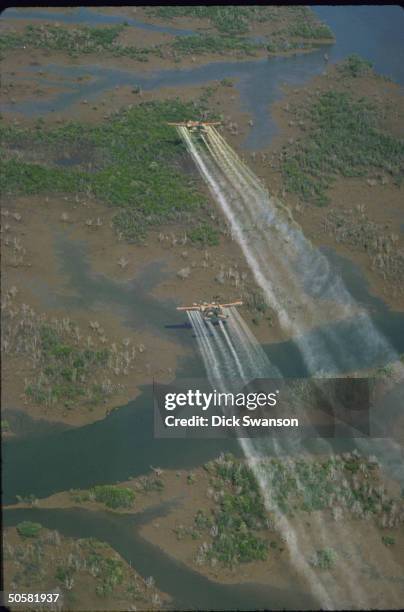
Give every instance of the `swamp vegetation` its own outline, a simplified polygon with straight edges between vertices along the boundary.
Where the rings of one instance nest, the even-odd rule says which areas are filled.
[[[327,191],[337,177],[367,177],[376,172],[389,176],[391,181],[398,186],[403,182],[404,143],[383,129],[383,112],[367,97],[356,97],[346,92],[332,89],[312,97],[307,107],[296,110],[295,115],[299,124],[305,127],[301,137],[289,145],[285,145],[281,157],[281,170],[286,190],[296,194],[307,202],[322,206],[329,203]],[[355,76],[371,69],[369,65],[351,57],[340,68],[341,76]]]
[[[72,121],[60,127],[46,128],[40,119],[33,128],[2,124],[0,130],[4,155],[1,164],[0,188],[5,195],[56,194],[73,193],[88,194],[116,210],[113,222],[116,229],[126,241],[137,242],[144,240],[148,229],[170,221],[182,222],[190,229],[196,243],[203,242],[212,235],[216,241],[216,235],[204,215],[205,200],[193,177],[183,170],[187,154],[183,143],[173,127],[167,125],[166,121],[176,121],[210,116],[206,103],[206,95],[193,102],[183,102],[178,99],[154,102],[141,103],[113,115],[109,120],[95,126]],[[74,156],[76,149],[85,149],[92,164],[63,167],[57,166],[56,161],[62,154]],[[27,159],[27,155],[32,151],[36,152],[37,160]]]
[[[321,459],[291,458],[270,458],[261,460],[256,467],[267,488],[267,498],[265,503],[255,474],[245,461],[237,459],[230,454],[222,454],[219,458],[203,465],[209,476],[209,487],[206,493],[213,504],[210,510],[199,509],[194,518],[194,524],[177,531],[177,538],[190,537],[195,540],[204,539],[204,543],[198,546],[195,558],[195,564],[215,566],[218,562],[225,566],[233,567],[240,563],[266,559],[270,554],[281,553],[284,549],[284,541],[276,524],[280,516],[287,516],[292,520],[303,513],[309,514],[316,511],[328,512],[334,521],[353,520],[373,520],[376,526],[384,530],[397,528],[404,520],[404,502],[402,497],[392,496],[384,486],[378,460],[374,457],[366,458],[356,451]],[[310,564],[321,569],[332,569],[338,560],[332,548],[313,552]]]

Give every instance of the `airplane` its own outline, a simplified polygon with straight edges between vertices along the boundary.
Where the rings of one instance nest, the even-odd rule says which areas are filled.
[[[199,128],[204,128],[207,126],[213,126],[220,125],[221,122],[213,122],[195,121],[189,120],[185,122],[167,122],[167,125],[178,127],[180,127],[180,126],[189,128],[192,131],[196,131],[198,127]]]
[[[224,309],[233,306],[239,306],[243,304],[241,300],[230,303],[222,304],[214,301],[212,302],[196,302],[191,306],[182,306],[175,308],[179,311],[198,311],[202,314],[204,321],[209,321],[216,324],[227,319],[229,315],[224,312]]]

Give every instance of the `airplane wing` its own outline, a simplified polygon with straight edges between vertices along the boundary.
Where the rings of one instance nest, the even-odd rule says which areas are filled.
[[[196,306],[191,306],[187,307],[177,307],[176,310],[181,311],[198,310],[200,310],[200,307]]]
[[[224,304],[220,304],[221,307],[226,307],[242,305],[244,303],[241,301],[236,301],[236,302]]]

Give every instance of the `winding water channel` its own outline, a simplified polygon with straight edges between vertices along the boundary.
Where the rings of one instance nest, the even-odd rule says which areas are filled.
[[[268,145],[276,130],[268,107],[282,96],[281,84],[302,84],[324,70],[324,52],[333,62],[355,52],[375,62],[375,69],[404,85],[403,58],[404,42],[402,37],[404,14],[397,6],[373,6],[343,7],[321,6],[314,10],[336,32],[337,44],[310,53],[295,56],[238,62],[218,62],[187,69],[174,69],[144,73],[105,68],[101,65],[84,66],[26,66],[27,79],[42,71],[62,78],[63,91],[49,101],[26,101],[15,104],[13,109],[30,116],[60,111],[85,98],[91,101],[117,85],[136,84],[146,90],[199,84],[226,77],[236,77],[243,109],[253,114],[255,125],[246,136],[244,147],[255,149]],[[138,398],[99,422],[75,429],[47,428],[3,444],[3,502],[14,502],[16,495],[33,494],[41,498],[57,491],[86,487],[93,484],[118,481],[147,472],[151,464],[167,468],[185,468],[199,465],[224,449],[240,454],[237,443],[230,440],[184,440],[154,439],[151,388],[146,386]],[[254,585],[226,586],[213,583],[163,553],[137,535],[137,528],[166,509],[154,509],[135,517],[80,510],[42,510],[34,509],[5,510],[4,519],[6,526],[30,518],[70,536],[99,538],[108,542],[144,576],[153,575],[159,588],[173,596],[177,608],[240,609],[279,608],[312,608],[315,604],[311,595]],[[180,322],[173,314],[173,303],[157,301],[149,292],[164,274],[164,265],[156,266],[130,283],[119,284],[91,272],[84,246],[79,248],[65,235],[59,235],[57,244],[61,273],[68,274],[69,285],[73,290],[72,305],[95,310],[99,307],[111,307],[123,313],[129,325],[137,327],[145,321],[157,333],[164,333],[188,345],[193,340],[189,330],[173,330],[164,326]],[[391,312],[380,299],[372,297],[357,267],[327,249],[326,256],[338,268],[349,291],[368,311],[374,324],[399,353],[404,352],[404,313]],[[82,23],[119,23],[124,20],[137,27],[186,35],[193,31],[140,23],[133,19],[103,15],[84,8],[51,17],[44,9],[25,12],[23,17]],[[271,362],[286,376],[303,376],[306,372],[295,344],[293,340],[263,347]],[[351,330],[355,323],[353,319],[333,324],[345,340],[346,351],[336,356],[338,372],[374,366],[373,356],[350,345]],[[182,361],[176,373],[177,377],[189,378],[202,371],[201,359],[195,350],[194,357]],[[37,286],[38,295],[45,305],[56,305],[67,297],[54,295],[45,284]],[[392,451],[390,469],[396,474],[402,469],[402,456]],[[338,451],[355,447],[354,440],[333,440]],[[8,9],[1,19],[18,17],[16,9]],[[374,440],[374,452],[383,445],[383,440]],[[90,75],[89,81],[75,81],[81,75]],[[316,451],[316,441],[307,441],[311,445]],[[321,329],[314,329],[311,334],[321,333]]]

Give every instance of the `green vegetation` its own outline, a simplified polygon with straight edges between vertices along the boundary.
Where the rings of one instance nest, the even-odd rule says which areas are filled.
[[[232,51],[249,55],[253,55],[260,49],[264,48],[273,53],[313,47],[309,42],[304,42],[304,39],[332,39],[333,35],[330,29],[316,19],[312,11],[306,7],[242,6],[237,6],[177,6],[149,7],[147,11],[149,15],[167,19],[178,17],[184,17],[209,20],[213,28],[220,32],[220,36],[212,34],[177,38],[172,47],[182,53],[188,54],[209,53],[222,53]],[[258,43],[239,35],[246,35],[256,23],[269,23],[271,41]],[[303,43],[290,39],[294,37],[303,39]],[[286,28],[281,26],[285,21],[289,24]]]
[[[394,536],[385,535],[387,536],[382,536],[382,542],[388,547],[392,546],[394,545],[396,541]]]
[[[148,10],[149,15],[156,16],[166,19],[171,19],[177,17],[184,17],[202,19],[208,19],[214,27],[224,34],[243,34],[247,32],[249,28],[249,23],[260,16],[262,17],[270,12],[265,11],[265,7],[233,6],[225,6],[169,6],[149,7]]]
[[[108,558],[104,558],[97,554],[93,554],[90,559],[90,568],[95,567],[100,568],[100,578],[101,584],[97,585],[96,592],[98,596],[104,597],[112,593],[116,585],[121,584],[123,580],[123,563],[118,559]]]
[[[283,20],[289,20],[298,27],[299,23],[313,23],[320,27],[311,10],[306,7],[299,7],[285,6],[281,7],[262,5],[236,5],[180,6],[170,6],[148,7],[147,12],[150,16],[156,16],[165,19],[172,19],[176,17],[185,17],[197,19],[206,19],[210,21],[211,26],[223,34],[238,35],[248,33],[254,23],[277,23]]]
[[[0,131],[4,149],[14,150],[1,161],[0,190],[6,194],[75,193],[90,194],[118,210],[113,220],[116,228],[128,241],[140,241],[144,238],[149,227],[165,222],[182,220],[189,225],[198,227],[200,222],[198,216],[203,200],[201,193],[197,190],[195,182],[179,168],[186,153],[182,140],[166,122],[186,119],[197,119],[208,114],[206,103],[209,91],[197,101],[185,103],[178,99],[159,102],[142,103],[130,109],[117,114],[103,124],[94,126],[72,123],[59,127],[45,130],[42,123],[31,129],[2,125]],[[93,153],[89,161],[96,161],[92,169],[56,167],[52,165],[62,152],[77,151],[79,147]],[[35,151],[41,160],[44,156],[50,163],[35,163],[24,160],[24,151]],[[22,152],[19,156],[15,156],[15,150]]]
[[[227,87],[233,87],[234,85],[234,80],[231,78],[224,77],[220,82],[221,85]]]
[[[404,146],[403,142],[383,132],[378,123],[378,114],[376,108],[365,97],[355,100],[347,94],[336,91],[329,91],[321,95],[301,117],[311,123],[311,128],[307,136],[289,148],[285,147],[282,165],[283,178],[287,191],[298,194],[303,200],[322,206],[328,203],[327,190],[337,176],[351,177],[366,176],[372,170],[383,170],[391,175],[397,184],[401,184],[404,153]]]
[[[159,492],[164,489],[164,483],[162,479],[158,475],[153,473],[153,474],[146,476],[141,477],[139,480],[139,484],[141,488],[141,491],[147,493],[155,491]]]
[[[244,54],[253,55],[264,45],[255,43],[241,37],[217,35],[199,35],[178,37],[172,44],[172,49],[176,52],[186,55],[191,54],[195,55],[209,53],[224,53],[233,51]]]
[[[157,46],[145,48],[121,45],[118,41],[119,35],[126,26],[120,25],[105,27],[91,27],[83,26],[71,29],[49,24],[44,25],[27,25],[22,33],[4,32],[0,44],[0,51],[29,47],[66,52],[71,56],[76,57],[83,54],[109,52],[115,56],[127,56],[140,61],[147,61],[148,54],[154,54],[161,55],[161,50]]]
[[[313,23],[301,22],[297,22],[288,29],[288,33],[292,36],[296,37],[312,39],[329,39],[333,38],[333,34],[330,28],[325,24]]]
[[[73,587],[75,574],[82,567],[96,578],[96,584],[95,591],[98,596],[105,597],[112,594],[117,586],[123,583],[125,575],[125,568],[124,564],[119,558],[106,555],[107,545],[92,538],[87,540],[79,540],[80,557],[74,554],[75,563],[66,562],[58,566],[55,573],[55,578],[59,581],[69,590]],[[83,555],[84,559],[80,559]]]
[[[373,68],[373,64],[369,61],[362,58],[356,54],[351,54],[353,55],[348,56],[344,62],[338,66],[339,72],[345,76],[351,77],[355,78],[359,76],[363,76],[372,72]]]
[[[204,467],[209,475],[209,487],[206,495],[215,503],[210,511],[200,509],[196,512],[193,524],[186,526],[182,525],[176,532],[179,540],[189,535],[192,539],[204,539],[204,543],[198,548],[195,560],[198,565],[209,563],[213,566],[218,562],[231,567],[243,562],[266,559],[269,554],[283,551],[282,542],[273,536],[277,531],[277,517],[284,515],[294,517],[298,512],[329,511],[336,522],[347,516],[369,519],[373,516],[381,528],[386,526],[387,515],[397,521],[403,506],[400,500],[389,497],[385,488],[381,485],[377,459],[361,457],[357,451],[320,459],[288,459],[268,458],[256,463],[254,473],[244,461],[235,458],[230,454],[221,455],[218,459],[207,463]],[[337,559],[335,551],[329,547],[317,551],[311,560],[312,565],[321,569],[333,569]],[[264,483],[266,494],[265,506],[259,483]],[[388,538],[384,544],[391,545]]]
[[[115,509],[118,508],[128,508],[132,506],[135,498],[135,493],[131,488],[112,485],[98,485],[90,489],[90,495],[94,497],[97,502],[104,503],[107,507]]]
[[[71,490],[70,494],[73,500],[77,503],[82,503],[90,501],[96,501],[104,504],[108,507],[113,509],[126,508],[132,507],[136,496],[132,488],[116,485],[96,485],[88,490]]]
[[[190,231],[188,235],[189,239],[194,243],[204,247],[209,246],[217,246],[219,243],[219,232],[208,223],[202,223]]]
[[[268,550],[268,542],[258,534],[264,527],[266,513],[256,480],[252,472],[244,463],[237,461],[229,454],[205,465],[206,469],[211,477],[211,484],[216,493],[217,505],[212,515],[208,516],[200,509],[195,517],[195,524],[202,532],[207,530],[214,535],[211,547],[201,553],[208,560],[216,559],[225,565],[233,566],[241,562],[266,559]]]
[[[109,349],[104,347],[108,339],[98,321],[90,321],[91,334],[83,337],[81,329],[68,317],[46,319],[45,314],[38,314],[26,304],[19,304],[14,301],[15,292],[8,292],[5,297],[2,306],[2,318],[5,352],[24,360],[24,370],[30,365],[30,374],[24,379],[26,396],[36,402],[54,408],[69,409],[86,408],[91,412],[95,405],[106,401],[109,396],[122,387],[118,382],[112,382],[108,375],[127,376],[133,367],[136,355],[135,348],[128,339],[119,346],[112,342]]]
[[[296,511],[302,511],[307,512],[330,509],[334,506],[333,499],[338,489],[338,500],[343,504],[347,511],[359,516],[370,515],[377,515],[380,511],[381,500],[385,497],[384,489],[376,486],[377,482],[377,476],[374,472],[374,463],[352,453],[319,461],[313,461],[300,459],[286,462],[276,459],[271,459],[261,464],[259,468],[271,494],[271,504],[273,510],[278,510],[286,514],[292,514]],[[368,474],[363,481],[359,475]]]
[[[10,424],[8,420],[4,419],[1,419],[1,428],[3,432],[10,432],[11,430]]]
[[[16,525],[17,532],[20,536],[28,538],[34,538],[38,536],[42,528],[41,524],[29,521],[24,521]]]
[[[270,314],[268,314],[268,306],[266,302],[265,297],[262,291],[254,289],[248,292],[245,296],[245,302],[249,309],[254,313],[251,320],[254,325],[260,325],[260,321],[265,318],[268,322],[269,325],[272,325],[272,318]]]
[[[332,548],[328,547],[328,548],[323,549],[316,551],[316,552],[310,561],[311,565],[314,567],[325,570],[333,569],[337,560],[337,554]]]
[[[85,175],[78,172],[67,172],[61,169],[43,166],[36,164],[23,162],[16,158],[11,158],[2,162],[0,182],[2,192],[10,194],[17,192],[25,195],[29,195],[41,192],[60,192],[69,193],[82,190],[85,184]]]
[[[265,48],[265,42],[256,43],[246,36],[256,23],[268,23],[274,40],[270,42],[272,52],[305,47],[288,39],[295,37],[306,39],[333,38],[330,29],[318,21],[311,10],[305,7],[243,6],[163,6],[146,8],[146,12],[151,16],[156,16],[165,20],[177,17],[187,17],[208,20],[217,33],[212,32],[176,37],[173,42],[145,47],[137,47],[120,43],[119,38],[127,25],[89,27],[83,26],[72,28],[49,24],[41,25],[27,25],[22,32],[5,32],[0,42],[0,51],[27,47],[66,52],[74,58],[82,54],[107,52],[114,56],[126,56],[136,60],[146,62],[152,54],[161,57],[174,54],[174,59],[179,60],[178,55],[235,52],[242,54],[253,55],[260,48]],[[281,27],[286,22],[288,27]]]
[[[140,604],[141,609],[151,610],[161,603],[159,595],[154,587],[152,578],[144,579],[140,576],[112,549],[105,543],[94,538],[82,539],[65,538],[56,531],[43,528],[41,534],[30,542],[21,540],[16,544],[12,541],[8,541],[8,533],[4,533],[4,542],[5,558],[12,561],[8,583],[15,584],[16,589],[30,589],[35,588],[44,593],[51,583],[54,587],[56,578],[62,591],[65,603],[67,609],[74,609],[77,602],[76,589],[85,586],[89,594],[92,592],[101,598],[111,596],[120,603],[121,608],[128,610]],[[62,546],[62,553],[57,549]]]
[[[25,393],[37,403],[46,403],[50,405],[60,401],[67,407],[72,406],[79,399],[87,397],[90,402],[99,401],[100,388],[96,385],[89,385],[94,369],[105,366],[110,352],[106,349],[98,350],[87,349],[81,350],[72,345],[65,342],[51,325],[42,325],[39,330],[39,358],[42,375],[26,386]]]

